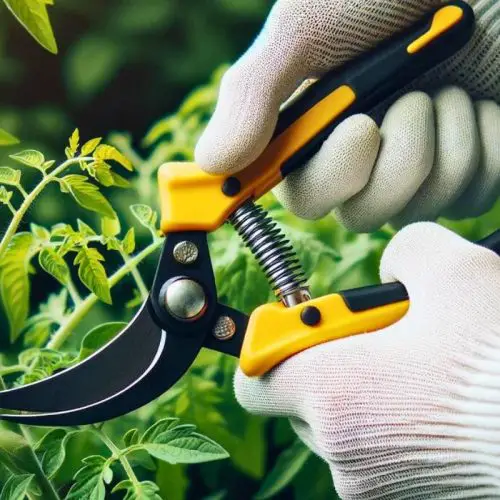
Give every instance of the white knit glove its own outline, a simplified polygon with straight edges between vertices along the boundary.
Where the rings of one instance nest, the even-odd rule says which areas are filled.
[[[473,40],[462,52],[424,77],[417,87],[428,92],[408,94],[390,108],[379,130],[373,120],[364,115],[354,116],[339,126],[308,165],[288,177],[275,191],[283,204],[298,215],[307,218],[320,217],[335,209],[338,217],[349,229],[368,232],[391,220],[397,225],[418,220],[431,220],[442,214],[460,218],[477,215],[489,209],[498,196],[500,189],[500,108],[495,102],[500,103],[500,2],[496,0],[470,0],[476,13],[478,26]],[[319,76],[364,52],[392,34],[409,26],[426,12],[442,4],[442,0],[279,0],[273,8],[263,31],[253,45],[223,78],[219,99],[214,115],[196,148],[196,161],[207,171],[213,173],[235,172],[249,165],[268,144],[276,123],[279,107],[305,78]]]
[[[411,306],[406,316],[396,324],[378,332],[351,337],[316,346],[285,361],[265,377],[248,379],[238,372],[235,381],[236,394],[240,403],[251,412],[273,416],[288,416],[301,439],[330,466],[337,491],[342,499],[417,499],[500,498],[500,258],[491,251],[477,246],[433,223],[419,223],[407,227],[396,236],[385,251],[381,266],[382,281],[401,281],[408,289]]]

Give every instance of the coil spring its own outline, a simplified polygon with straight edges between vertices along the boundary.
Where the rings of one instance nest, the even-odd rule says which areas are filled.
[[[229,217],[229,221],[234,227],[257,260],[270,282],[276,294],[284,300],[288,296],[302,293],[303,299],[307,301],[308,295],[305,285],[306,280],[299,261],[291,244],[283,233],[262,207],[255,205],[252,201],[248,201],[240,207]]]

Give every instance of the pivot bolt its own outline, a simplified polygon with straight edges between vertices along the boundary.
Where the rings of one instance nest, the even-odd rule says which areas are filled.
[[[304,324],[308,326],[316,326],[321,320],[321,313],[317,307],[311,306],[307,306],[303,308],[300,314],[301,319]]]
[[[228,177],[224,182],[222,187],[222,191],[225,195],[229,197],[233,197],[237,195],[241,190],[241,183],[238,178],[234,177]]]
[[[182,264],[186,265],[194,263],[197,259],[199,254],[197,246],[193,242],[185,240],[180,242],[175,245],[173,251],[173,255],[176,261]]]
[[[218,318],[218,319],[214,327],[213,332],[214,337],[218,340],[228,340],[233,337],[236,332],[236,325],[232,318],[228,316],[222,316]]]
[[[194,321],[203,315],[207,307],[207,299],[203,288],[196,282],[186,277],[176,277],[165,283],[160,292],[160,301],[168,312],[177,319],[184,321]]]

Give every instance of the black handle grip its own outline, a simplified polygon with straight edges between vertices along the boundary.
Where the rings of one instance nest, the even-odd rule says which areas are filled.
[[[354,101],[344,112],[332,118],[331,122],[281,165],[282,178],[302,165],[314,155],[337,125],[346,118],[354,114],[368,112],[425,73],[454,54],[469,41],[473,33],[475,24],[474,13],[471,7],[462,1],[452,1],[431,14],[407,31],[386,41],[370,52],[351,62],[342,68],[331,71],[309,87],[291,104],[281,112],[273,138],[278,137],[312,108],[320,104],[324,99],[342,86],[347,86],[354,91],[356,97]],[[443,14],[443,8],[448,12],[462,10],[461,18],[453,25],[443,32],[438,34],[417,51],[410,53],[408,49],[415,41],[420,39],[430,32],[433,25],[435,30],[437,13]]]
[[[359,312],[403,301],[409,300],[408,292],[402,283],[389,283],[387,284],[371,286],[340,292],[346,304],[352,312]],[[500,256],[500,230],[477,243],[480,245],[490,249]]]

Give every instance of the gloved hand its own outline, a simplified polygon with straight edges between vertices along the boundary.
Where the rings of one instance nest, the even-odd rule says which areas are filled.
[[[275,191],[285,207],[305,218],[318,218],[335,209],[338,217],[352,231],[371,231],[391,220],[398,226],[417,220],[431,220],[442,214],[460,218],[477,215],[489,209],[498,196],[500,187],[500,108],[495,102],[500,102],[500,2],[496,0],[470,0],[476,13],[478,26],[473,41],[456,56],[424,77],[417,87],[428,91],[407,94],[389,109],[379,129],[373,120],[363,115],[354,116],[339,126],[308,165],[288,177]],[[214,115],[196,148],[196,161],[207,171],[213,173],[235,172],[249,165],[268,144],[276,123],[279,107],[305,78],[319,76],[364,52],[392,34],[409,26],[426,12],[442,4],[442,0],[279,0],[274,6],[263,31],[253,45],[223,78],[219,99]]]
[[[265,377],[248,379],[239,372],[235,380],[236,395],[240,403],[251,412],[273,416],[288,416],[301,439],[329,464],[338,493],[344,499],[394,498],[401,499],[500,498],[500,258],[493,252],[477,246],[433,223],[417,223],[399,232],[386,250],[382,260],[381,273],[383,281],[401,281],[409,291],[411,309],[400,322],[378,332],[351,337],[316,346],[285,361]]]

